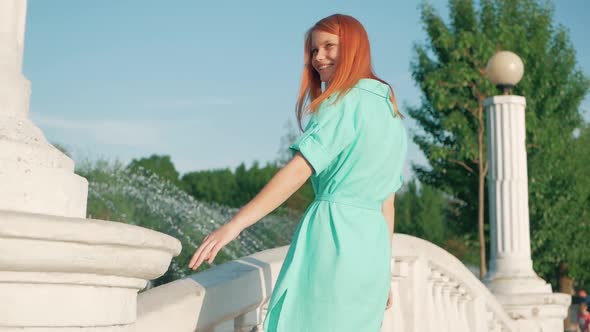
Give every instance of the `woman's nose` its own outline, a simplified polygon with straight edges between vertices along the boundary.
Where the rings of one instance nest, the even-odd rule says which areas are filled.
[[[319,50],[318,50],[315,57],[316,61],[320,61],[325,59],[325,53],[323,51]]]

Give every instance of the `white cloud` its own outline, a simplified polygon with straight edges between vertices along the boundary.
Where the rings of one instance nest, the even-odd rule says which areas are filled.
[[[134,122],[114,121],[109,119],[103,120],[76,120],[32,113],[31,116],[35,123],[44,128],[50,128],[59,130],[74,131],[79,135],[83,135],[94,140],[98,143],[123,146],[142,147],[156,148],[161,147],[163,142],[160,128],[154,125],[150,124]]]

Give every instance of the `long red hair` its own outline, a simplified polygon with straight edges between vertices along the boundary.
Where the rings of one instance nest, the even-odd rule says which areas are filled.
[[[304,47],[304,66],[300,88],[296,106],[297,119],[300,129],[303,130],[301,122],[306,111],[313,113],[325,99],[336,92],[340,92],[338,99],[342,98],[361,78],[369,78],[378,80],[390,87],[390,98],[397,116],[403,117],[398,108],[393,90],[389,84],[375,75],[372,66],[369,39],[366,31],[360,22],[351,16],[340,14],[335,14],[322,19],[306,32]],[[339,43],[338,47],[339,59],[335,69],[335,73],[326,90],[322,92],[320,76],[312,65],[311,38],[313,31],[322,31],[339,36]]]

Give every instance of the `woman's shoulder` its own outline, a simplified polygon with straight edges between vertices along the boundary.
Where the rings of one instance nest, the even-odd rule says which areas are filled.
[[[352,88],[347,91],[337,91],[333,93],[320,104],[318,110],[329,109],[351,109],[355,107],[350,107],[357,104],[360,98],[358,91],[354,91],[356,90]]]
[[[362,78],[353,86],[353,90],[357,90],[361,93],[369,93],[384,98],[388,98],[391,89],[389,85],[378,80],[374,79],[366,78]]]
[[[318,118],[336,116],[335,112],[340,116],[345,116],[344,112],[350,114],[361,108],[365,108],[366,104],[377,100],[372,97],[376,97],[381,101],[388,99],[390,90],[390,86],[378,80],[363,78],[358,81],[353,87],[345,91],[337,91],[332,94],[322,102],[314,116]]]

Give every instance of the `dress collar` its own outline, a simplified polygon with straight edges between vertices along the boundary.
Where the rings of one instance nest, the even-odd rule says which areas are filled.
[[[355,85],[354,87],[362,89],[373,93],[383,97],[388,97],[390,88],[387,84],[385,84],[380,81],[374,79],[366,78],[361,78]]]

